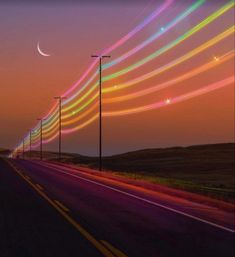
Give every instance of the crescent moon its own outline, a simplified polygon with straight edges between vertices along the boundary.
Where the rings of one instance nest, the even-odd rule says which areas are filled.
[[[39,54],[45,57],[49,57],[51,55],[44,53],[40,48],[39,43],[39,41],[37,45],[37,49],[39,53]]]

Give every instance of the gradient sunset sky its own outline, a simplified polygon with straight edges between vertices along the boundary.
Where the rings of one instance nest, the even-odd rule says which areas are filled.
[[[156,10],[165,4],[168,0],[118,1],[28,1],[0,1],[0,79],[0,147],[13,148],[37,123],[36,119],[45,116],[55,103],[54,96],[62,95],[81,77],[92,62],[91,54],[98,54],[112,45],[139,25]],[[234,83],[201,95],[176,103],[170,102],[175,98],[221,81],[234,75],[234,57],[212,68],[193,77],[161,90],[129,100],[104,104],[104,112],[112,112],[140,107],[169,99],[169,104],[163,107],[124,116],[104,117],[104,154],[107,155],[139,149],[225,142],[234,142]],[[103,83],[104,88],[115,87],[157,69],[184,55],[232,27],[235,11],[231,8],[212,22],[176,46],[138,68]],[[220,57],[231,54],[234,49],[234,33],[175,67],[131,87],[112,91],[104,95],[104,100],[116,97],[121,97],[159,85],[202,66],[211,61],[220,61]],[[205,2],[177,24],[151,43],[125,60],[103,71],[105,77],[133,64],[155,52],[181,36],[231,1],[216,0]],[[110,52],[112,58],[103,62],[108,63],[139,45],[158,31],[164,31],[167,24],[184,12],[198,1],[173,1],[152,21],[118,48]],[[63,135],[63,151],[96,156],[98,148],[98,122],[96,121],[72,133]],[[52,142],[45,144],[44,150],[57,150],[58,141],[56,137]],[[96,65],[88,77],[67,96],[69,97],[76,93],[97,69]],[[70,119],[78,117],[82,112],[77,113],[77,107],[69,111]],[[42,57],[37,50],[38,41],[43,51],[51,55],[50,57]],[[94,106],[88,117],[98,112],[96,105],[90,105],[83,110],[85,111]],[[80,122],[68,125],[68,130],[79,125]],[[72,103],[76,101],[88,91],[89,87],[82,94],[74,99]],[[86,98],[89,100],[97,90]]]

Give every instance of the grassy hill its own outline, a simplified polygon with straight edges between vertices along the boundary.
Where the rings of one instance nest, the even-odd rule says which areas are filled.
[[[168,185],[172,187],[178,188],[207,195],[221,199],[235,202],[235,143],[225,143],[223,144],[200,145],[185,147],[176,147],[157,149],[146,149],[103,158],[103,168],[108,171],[113,172],[137,179],[142,179],[157,183]],[[62,155],[62,162],[93,168],[98,168],[98,159],[95,157],[89,157],[76,154],[68,154]],[[53,159],[57,158],[56,153],[47,153],[43,156],[48,159]],[[39,155],[35,151],[34,155]]]
[[[10,154],[10,150],[4,148],[0,148],[0,156],[8,156]]]

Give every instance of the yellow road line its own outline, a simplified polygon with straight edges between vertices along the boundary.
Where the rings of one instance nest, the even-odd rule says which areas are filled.
[[[126,255],[118,249],[114,247],[106,241],[102,240],[100,241],[109,249],[118,257],[127,257],[127,255]]]
[[[62,203],[57,200],[54,200],[54,202],[58,205],[60,206],[58,207],[62,207],[60,208],[67,212],[69,212],[69,209],[62,204]]]
[[[43,187],[41,185],[37,184],[34,185],[40,190],[43,190]]]
[[[118,257],[120,256],[115,256],[113,253],[97,240],[79,224],[74,220],[62,209],[52,200],[42,191],[35,185],[30,181],[25,178],[18,170],[10,161],[6,161],[16,172],[19,176],[20,176],[32,187],[36,190],[41,197],[42,197],[58,211],[63,217],[81,233],[90,243],[106,257]]]
[[[31,178],[26,175],[24,175],[25,178],[29,180],[31,180],[29,179]]]

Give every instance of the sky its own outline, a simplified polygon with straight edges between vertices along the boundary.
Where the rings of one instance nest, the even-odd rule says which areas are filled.
[[[91,155],[98,155],[98,121],[96,117],[98,113],[97,84],[98,75],[97,70],[98,64],[90,55],[106,53],[113,46],[110,51],[111,59],[103,59],[103,149],[105,156],[139,149],[227,142],[234,142],[234,46],[233,11],[231,7],[208,24],[202,23],[208,17],[230,3],[230,1],[175,1],[171,0],[117,1],[26,1],[0,1],[0,79],[0,146],[12,149],[27,135],[29,129],[37,129],[38,119],[46,116],[43,149],[56,151],[58,147],[58,124],[51,122],[48,113],[52,108],[51,114],[57,115],[54,96],[66,96],[62,109],[62,139],[63,151]],[[183,36],[201,23],[202,28],[185,38]],[[40,55],[37,49],[38,42],[42,51],[51,56],[47,57]],[[38,149],[39,136],[35,133],[34,146]],[[91,65],[90,71],[84,78],[84,74]],[[172,46],[176,40],[180,41]]]

